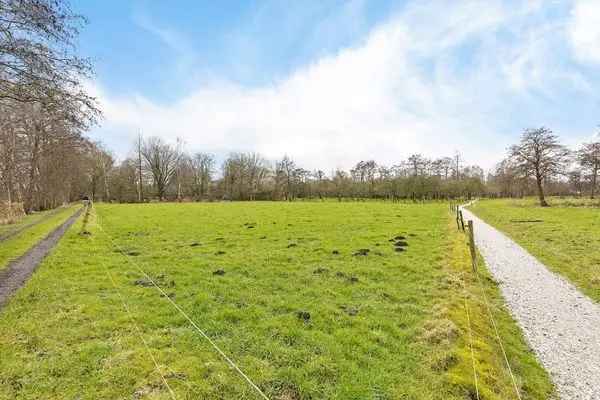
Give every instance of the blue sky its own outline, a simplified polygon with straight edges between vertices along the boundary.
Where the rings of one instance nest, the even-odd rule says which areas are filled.
[[[127,155],[137,131],[171,140],[183,139],[189,151],[212,151],[221,157],[230,151],[258,151],[271,160],[288,153],[306,168],[347,168],[361,159],[375,159],[390,166],[416,151],[434,157],[460,152],[467,161],[489,168],[503,157],[506,147],[517,139],[523,128],[547,125],[572,146],[591,138],[600,122],[600,2],[591,0],[553,1],[340,1],[110,1],[79,1],[73,1],[73,8],[91,20],[80,36],[80,52],[94,59],[97,75],[88,85],[101,102],[106,116],[101,126],[94,129],[91,136],[103,142],[121,158]]]

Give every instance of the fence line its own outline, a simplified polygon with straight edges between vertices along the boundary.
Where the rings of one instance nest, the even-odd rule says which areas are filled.
[[[221,356],[233,369],[237,371],[242,378],[265,400],[270,400],[264,393],[222,350],[218,346],[188,315],[180,306],[176,304],[152,278],[136,263],[132,261],[131,257],[119,246],[102,226],[100,222],[98,221],[97,225],[111,242],[127,260],[138,269],[138,271],[146,277],[146,278],[163,296],[195,329]],[[96,212],[97,220],[101,218]]]
[[[477,283],[481,291],[482,297],[484,301],[479,303],[484,304],[496,337],[496,339],[499,345],[511,379],[512,385],[515,391],[518,400],[522,400],[522,398],[514,375],[501,337],[499,333],[495,319],[493,315],[489,301],[485,292],[485,288],[481,280],[476,267],[477,265],[477,255],[474,237],[474,230],[473,221],[469,219],[468,224],[469,245],[472,262],[473,272],[476,278]],[[459,225],[459,220],[463,221],[462,208],[463,206],[456,206],[456,215],[458,230],[460,231],[462,226],[464,232],[464,222]],[[472,201],[466,205],[472,204]]]

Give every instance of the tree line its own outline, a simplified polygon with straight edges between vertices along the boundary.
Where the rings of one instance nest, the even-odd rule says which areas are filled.
[[[519,143],[510,147],[507,155],[496,167],[487,180],[487,195],[502,197],[520,197],[528,195],[536,195],[541,206],[548,206],[545,195],[572,195],[581,196],[588,193],[590,198],[595,198],[598,185],[598,174],[600,170],[600,132],[596,135],[596,139],[583,144],[575,150],[570,149],[561,143],[559,137],[546,127],[523,130]]]
[[[414,154],[388,167],[373,160],[359,161],[349,170],[336,169],[326,172],[319,169],[311,170],[304,168],[287,156],[272,162],[256,152],[232,152],[218,166],[215,155],[205,152],[187,153],[181,140],[171,145],[158,137],[138,138],[129,157],[117,164],[109,153],[100,149],[94,160],[88,192],[95,200],[125,202],[163,201],[268,200],[325,199],[330,198],[341,200],[370,198],[391,200],[408,199],[416,200],[431,199],[470,198],[474,196],[509,197],[538,196],[541,205],[547,205],[545,195],[588,195],[594,199],[597,190],[600,167],[600,141],[585,143],[575,150],[569,150],[551,130],[543,128],[527,129],[522,133],[520,142],[510,147],[505,158],[486,176],[482,168],[475,165],[466,165],[458,152],[451,157],[431,159],[419,154]]]
[[[163,201],[268,200],[284,200],[336,198],[340,200],[370,198],[396,200],[401,199],[436,199],[477,196],[485,193],[484,172],[480,167],[464,165],[460,154],[433,160],[416,153],[392,166],[385,166],[373,160],[360,161],[349,170],[336,169],[326,172],[320,169],[312,170],[304,168],[286,154],[279,160],[271,161],[256,152],[232,152],[219,164],[214,154],[204,152],[188,153],[182,141],[172,144],[158,137],[144,138],[140,136],[132,147],[129,157],[119,163],[106,151],[98,153],[92,169],[88,192],[93,200],[125,202]]]
[[[82,82],[93,75],[91,62],[77,55],[74,43],[80,29],[86,22],[85,18],[72,12],[66,3],[59,0],[0,0],[0,186],[2,190],[1,199],[8,204],[8,210],[15,204],[21,205],[26,212],[53,207],[75,199],[87,190],[88,180],[87,171],[96,147],[83,134],[96,123],[101,115],[94,98],[86,93]]]
[[[524,130],[519,143],[509,148],[505,158],[486,177],[481,167],[465,164],[460,155],[431,159],[421,154],[414,154],[391,165],[384,165],[372,160],[359,161],[349,170],[306,169],[287,155],[272,161],[255,152],[233,152],[218,163],[216,156],[207,152],[190,153],[183,142],[169,143],[158,137],[138,138],[132,147],[131,156],[118,162],[109,149],[88,139],[84,134],[102,118],[96,100],[86,93],[83,82],[94,74],[89,60],[78,55],[74,44],[81,28],[86,24],[85,18],[72,12],[66,2],[61,0],[0,0],[0,200],[10,209],[16,203],[27,212],[54,207],[86,196],[95,200],[120,202],[241,200],[354,199],[442,199],[478,196],[514,197],[536,195],[541,205],[547,205],[546,195],[596,195],[600,168],[600,140],[592,141],[572,150],[563,145],[552,131],[544,127]]]

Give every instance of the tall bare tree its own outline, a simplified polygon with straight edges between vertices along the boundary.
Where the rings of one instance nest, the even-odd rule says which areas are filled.
[[[158,198],[161,202],[165,197],[168,186],[171,182],[174,176],[180,155],[175,147],[165,142],[161,139],[157,137],[151,137],[143,141],[141,152],[146,168],[152,176],[154,185],[157,193]]]
[[[597,142],[584,143],[576,153],[576,157],[578,162],[590,183],[590,198],[594,199],[598,175],[600,171],[600,142],[596,141]]]
[[[536,129],[527,129],[522,133],[520,143],[511,147],[509,151],[509,157],[513,165],[522,177],[533,177],[536,183],[537,193],[540,205],[544,207],[548,206],[544,193],[544,184],[549,180],[564,173],[567,164],[570,158],[570,152],[565,146],[561,145],[556,135],[550,130],[544,127]]]

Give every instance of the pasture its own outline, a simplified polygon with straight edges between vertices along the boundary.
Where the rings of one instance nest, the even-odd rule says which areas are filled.
[[[554,391],[547,375],[528,348],[504,305],[495,284],[479,259],[479,276],[472,272],[464,234],[457,232],[446,203],[329,202],[278,202],[97,205],[74,225],[27,283],[0,313],[0,398],[13,399],[169,399],[260,399],[258,391],[204,338],[203,333],[270,399],[475,399],[548,399]]]
[[[534,198],[519,199],[483,200],[477,202],[471,207],[472,211],[509,236],[555,272],[565,277],[591,298],[600,301],[600,203],[596,200],[569,198],[549,198],[551,207],[540,207]]]

